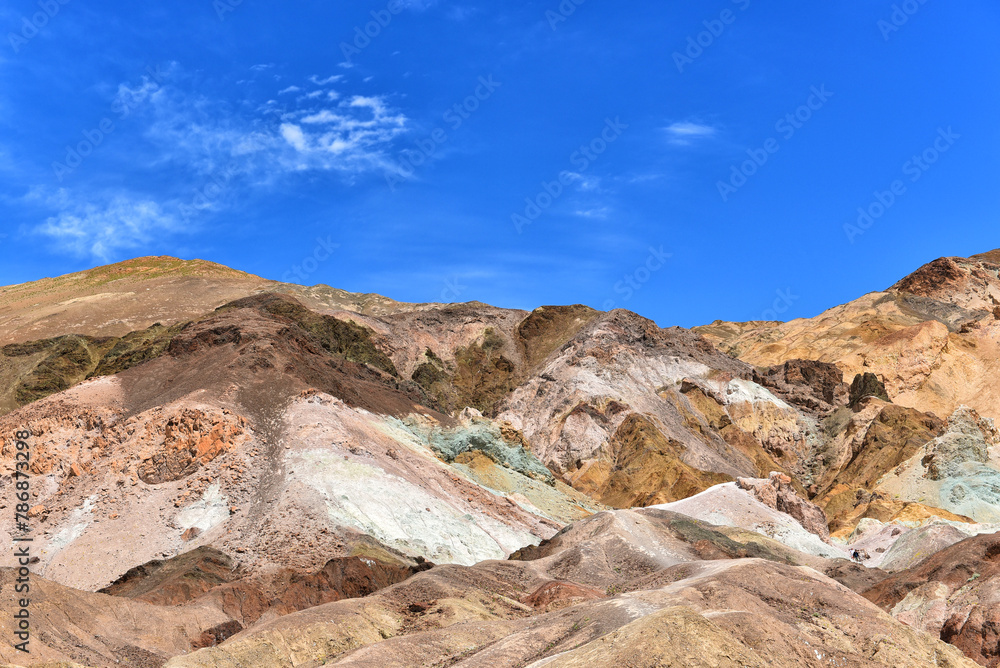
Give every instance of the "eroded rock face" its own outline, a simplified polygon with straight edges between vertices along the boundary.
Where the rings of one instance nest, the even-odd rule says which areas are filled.
[[[169,417],[164,424],[156,425],[146,424],[145,439],[162,439],[162,444],[157,447],[158,452],[145,459],[137,468],[138,477],[148,485],[179,480],[192,474],[205,464],[248,439],[246,420],[226,410],[205,411],[196,409],[182,409],[179,414]]]
[[[541,461],[575,487],[617,506],[667,502],[737,476],[761,476],[773,471],[804,472],[814,425],[807,424],[800,411],[751,379],[754,370],[712,349],[706,340],[678,328],[662,330],[649,321],[622,310],[575,322],[573,332],[504,403],[499,417],[522,431]],[[641,432],[650,438],[631,438]],[[547,336],[550,343],[564,339]]]
[[[610,447],[617,455],[608,471],[601,471],[599,465],[592,468],[593,481],[600,484],[590,492],[598,500],[613,507],[625,508],[666,503],[693,495],[713,485],[730,480],[729,476],[699,470],[683,463],[685,447],[681,444],[667,439],[650,419],[637,414],[629,414],[613,435]],[[585,481],[579,481],[578,486],[587,490]]]
[[[985,464],[990,461],[989,448],[997,444],[997,432],[991,421],[984,420],[968,407],[960,406],[949,419],[947,431],[935,441],[922,462],[927,467],[927,477],[933,480],[940,480],[962,474],[963,463],[978,463]]]
[[[991,420],[984,419],[968,407],[960,406],[949,419],[947,429],[938,437],[926,444],[908,460],[882,477],[876,486],[876,490],[900,499],[919,502],[972,518],[979,522],[1000,522],[1000,455],[994,447],[997,442],[997,432]]]
[[[822,509],[799,496],[791,485],[791,477],[773,471],[767,479],[758,479],[738,478],[736,482],[737,486],[752,493],[754,497],[769,507],[792,516],[807,530],[828,542],[830,537],[826,515]]]
[[[430,446],[439,457],[448,462],[453,462],[464,454],[475,452],[481,453],[497,464],[513,470],[534,479],[553,485],[555,481],[551,472],[534,456],[522,434],[507,423],[498,424],[482,417],[475,409],[465,409],[460,418],[460,427],[436,429],[429,434]]]
[[[839,407],[848,403],[848,389],[843,380],[843,372],[834,364],[812,360],[801,360],[797,359],[788,361],[783,364],[762,369],[755,372],[754,380],[761,385],[770,389],[787,402],[822,416],[828,415]]]
[[[831,532],[838,536],[850,533],[860,519],[867,517],[888,521],[907,511],[905,503],[918,503],[919,497],[896,498],[888,492],[876,490],[876,485],[880,478],[923,451],[924,447],[945,431],[945,423],[933,415],[872,399],[861,403],[856,412],[844,409],[827,420],[836,431],[828,440],[820,454],[822,470],[813,500],[824,509],[829,519]],[[947,513],[949,519],[956,519],[952,513]]]

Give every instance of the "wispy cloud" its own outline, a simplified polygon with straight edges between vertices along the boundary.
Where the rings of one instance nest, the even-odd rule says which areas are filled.
[[[178,231],[181,226],[176,216],[168,212],[158,203],[150,199],[136,198],[126,193],[115,193],[95,197],[89,194],[84,200],[64,188],[51,192],[32,191],[27,199],[38,201],[56,212],[35,228],[34,232],[50,239],[59,250],[79,256],[90,256],[108,262],[119,252],[140,247],[165,233]]]
[[[687,121],[675,122],[663,129],[668,137],[668,141],[675,145],[686,146],[691,144],[698,140],[710,138],[716,135],[718,129],[713,126],[695,122]]]
[[[585,175],[575,172],[566,172],[566,176],[568,180],[576,184],[576,189],[581,192],[596,191],[600,190],[601,182],[600,177],[593,175]]]
[[[143,124],[141,140],[119,156],[131,168],[153,176],[164,174],[169,185],[154,196],[122,190],[111,192],[79,185],[71,190],[35,189],[24,200],[38,212],[33,232],[49,239],[60,251],[107,261],[120,252],[145,246],[164,234],[182,232],[196,221],[195,217],[234,206],[262,188],[275,187],[308,171],[332,172],[350,183],[366,173],[382,175],[390,163],[389,154],[395,139],[407,129],[409,119],[380,95],[356,95],[339,98],[324,91],[310,98],[281,96],[233,103],[199,88],[193,80],[180,73],[162,86],[117,92],[143,96],[145,103],[135,111],[136,122]]]
[[[408,120],[405,115],[391,108],[385,96],[353,96],[342,99],[331,92],[320,91],[291,100],[287,98],[270,99],[256,105],[256,113],[247,113],[248,105],[235,107],[220,100],[174,86],[167,86],[153,94],[152,119],[145,135],[155,145],[158,162],[182,166],[203,175],[218,171],[222,166],[237,161],[244,176],[255,185],[269,184],[285,175],[311,170],[339,172],[351,179],[369,171],[377,171],[386,161],[393,140],[407,128]]]
[[[302,90],[299,86],[292,85],[282,90],[278,91],[278,95],[282,95],[294,93],[298,92]]]
[[[406,116],[391,111],[381,97],[355,96],[332,109],[322,109],[301,118],[300,124],[284,123],[281,129],[286,142],[298,152],[299,160],[295,169],[310,168],[360,170],[374,169],[386,162],[384,147],[389,146],[394,138],[405,130],[407,122]]]
[[[309,76],[309,81],[316,85],[320,86],[324,86],[341,81],[345,75],[337,74],[336,75],[332,75],[326,78],[322,79],[315,75]]]
[[[581,217],[588,218],[604,219],[607,218],[610,212],[610,208],[605,206],[595,207],[597,208],[585,209],[580,209],[575,211],[574,214]]]

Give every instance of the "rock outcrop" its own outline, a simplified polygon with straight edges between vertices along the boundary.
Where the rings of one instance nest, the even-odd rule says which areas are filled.
[[[873,397],[889,403],[890,399],[884,384],[875,374],[866,372],[866,373],[856,375],[850,387],[849,394],[849,406],[855,409],[862,400]]]
[[[822,509],[799,496],[791,484],[791,477],[773,471],[767,479],[757,479],[737,478],[736,483],[739,488],[748,491],[759,501],[769,507],[789,515],[799,522],[806,530],[817,535],[825,541],[829,541],[830,535],[826,516]]]

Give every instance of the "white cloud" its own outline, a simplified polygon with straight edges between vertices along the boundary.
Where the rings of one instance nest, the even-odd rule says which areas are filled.
[[[325,109],[313,114],[301,118],[303,123],[312,124],[329,123],[343,119],[344,118],[330,111]]]
[[[312,75],[308,80],[318,86],[325,86],[342,80],[344,75],[336,74],[337,75],[332,75],[324,79],[320,79],[317,75]]]
[[[280,126],[281,133],[285,140],[298,151],[302,152],[306,150],[307,144],[304,134],[300,126],[288,123],[285,123]]]
[[[356,96],[333,101],[322,90],[313,100],[302,96],[293,101],[286,99],[237,106],[206,96],[197,96],[176,87],[164,87],[151,106],[153,118],[146,136],[156,144],[158,162],[179,165],[203,179],[236,160],[244,181],[256,186],[272,185],[278,178],[308,170],[335,171],[351,179],[365,172],[384,171],[391,163],[388,156],[394,140],[407,129],[408,118],[388,105],[382,96]]]
[[[611,211],[609,207],[602,206],[597,208],[575,210],[574,214],[581,217],[592,218],[605,219]]]
[[[682,121],[673,123],[664,129],[668,136],[668,141],[673,144],[678,145],[690,145],[696,140],[709,138],[713,136],[717,133],[717,128],[712,126],[694,122],[686,121]]]
[[[280,91],[278,91],[278,95],[282,95],[287,94],[298,92],[302,90],[299,86],[292,85]]]
[[[601,184],[601,179],[596,176],[588,176],[575,172],[565,172],[565,177],[571,182],[576,183],[577,190],[585,192],[588,191],[595,191],[599,189]]]
[[[179,231],[181,227],[176,216],[164,210],[157,202],[123,193],[107,194],[78,199],[76,195],[64,189],[53,192],[34,191],[25,199],[39,201],[54,213],[33,231],[51,239],[60,250],[80,256],[90,256],[108,262],[118,252],[143,246],[165,233]]]

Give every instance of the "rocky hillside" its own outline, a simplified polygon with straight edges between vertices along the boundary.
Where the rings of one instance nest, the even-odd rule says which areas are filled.
[[[960,405],[968,405],[986,416],[1000,416],[1000,389],[994,381],[1000,368],[1000,252],[995,251],[970,258],[941,258],[922,267],[884,291],[872,293],[811,318],[782,323],[716,323],[695,329],[728,354],[755,365],[775,365],[791,359],[817,360],[835,364],[848,379],[868,371],[882,379],[893,403],[947,417]]]
[[[993,424],[1000,284],[995,254],[937,260],[891,287],[807,320],[779,323],[716,323],[696,330],[664,329],[629,311],[599,312],[584,306],[547,306],[528,312],[477,304],[403,304],[378,296],[277,283],[206,262],[145,258],[0,290],[0,540],[14,545],[15,430],[31,431],[33,574],[39,580],[35,663],[70,661],[86,666],[343,665],[631,665],[655,654],[671,665],[972,665],[946,639],[981,664],[1000,654],[1000,641],[987,634],[989,615],[969,629],[945,633],[936,595],[922,561],[1000,531],[1000,438]],[[946,609],[965,615],[978,596],[956,591],[949,574]],[[11,548],[0,555],[0,580],[9,581],[16,565]],[[0,661],[25,661],[1,648]]]

